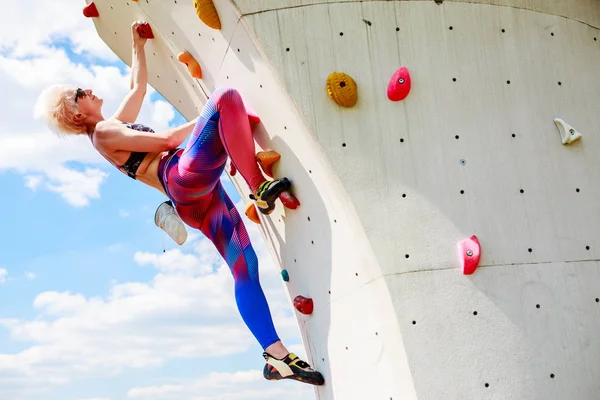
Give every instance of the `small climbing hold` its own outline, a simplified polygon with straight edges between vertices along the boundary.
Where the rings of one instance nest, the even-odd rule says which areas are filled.
[[[289,274],[287,270],[285,269],[284,268],[281,272],[282,278],[285,282],[288,282],[289,280]]]
[[[554,121],[560,133],[562,142],[563,145],[567,145],[579,140],[582,136],[581,134],[563,120],[557,117]]]
[[[99,13],[94,2],[91,2],[83,8],[83,15],[88,18],[99,17]]]
[[[189,52],[190,51],[186,51],[178,54],[178,61],[184,63],[188,68],[189,72],[191,76],[198,79],[202,79],[202,72],[201,68],[199,64],[195,59]]]
[[[313,301],[312,299],[303,297],[304,296],[299,295],[295,297],[293,302],[295,307],[300,313],[308,315],[312,314],[314,308]]]
[[[334,72],[329,75],[326,82],[326,86],[327,92],[330,98],[339,105],[345,107],[351,107],[355,105],[358,99],[357,85],[353,78],[346,74],[341,72]]]
[[[410,75],[406,67],[402,67],[396,71],[392,77],[389,83],[387,93],[388,98],[392,101],[400,101],[405,99],[408,95],[410,91],[411,87],[411,80]]]
[[[469,275],[473,273],[477,268],[479,264],[480,258],[480,244],[478,238],[474,235],[468,239],[458,242],[459,260],[461,267],[462,273],[465,275]]]
[[[231,176],[235,176],[237,172],[237,170],[233,162],[230,162],[229,165],[229,173]]]
[[[283,191],[279,196],[279,198],[285,207],[289,209],[295,209],[299,207],[300,203],[298,199],[289,192],[287,191]]]
[[[280,160],[281,157],[280,154],[273,150],[268,150],[266,151],[261,151],[256,154],[256,159],[261,168],[265,174],[272,178],[273,178],[273,174],[272,170],[273,164]]]
[[[214,5],[213,0],[194,0],[194,5],[197,14],[201,21],[205,23],[208,26],[214,29],[219,30],[221,29],[221,25],[219,17],[216,9]]]
[[[245,205],[245,213],[248,218],[253,222],[257,224],[261,224],[258,214],[257,210],[253,202],[250,202]]]
[[[140,37],[148,39],[153,39],[154,37],[152,30],[150,26],[147,22],[144,22],[137,27],[137,32],[140,36]]]

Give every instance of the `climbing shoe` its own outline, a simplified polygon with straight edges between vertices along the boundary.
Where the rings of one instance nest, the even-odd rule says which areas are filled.
[[[267,363],[264,368],[263,373],[265,379],[272,380],[291,379],[314,385],[324,385],[324,379],[321,373],[313,370],[309,364],[299,358],[293,353],[288,354],[284,359],[277,359],[264,351],[263,356]]]
[[[259,211],[263,214],[267,215],[271,214],[275,207],[275,202],[281,193],[290,189],[292,183],[286,178],[282,178],[274,181],[265,181],[260,185],[255,194],[250,194],[250,199],[254,200]]]
[[[177,244],[182,245],[187,240],[187,231],[183,222],[177,214],[173,206],[171,201],[165,201],[158,207],[155,213],[155,224],[169,235]]]

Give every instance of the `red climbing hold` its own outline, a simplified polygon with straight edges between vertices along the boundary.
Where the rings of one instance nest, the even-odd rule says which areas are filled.
[[[313,304],[313,300],[309,298],[306,298],[300,295],[296,296],[293,303],[295,307],[300,313],[308,315],[312,314],[314,306]]]
[[[392,101],[400,101],[406,98],[410,92],[411,86],[411,80],[410,75],[406,67],[401,67],[392,77],[389,83],[387,93],[388,98]]]
[[[88,18],[99,17],[99,13],[93,1],[91,3],[84,7],[83,10],[83,15]]]
[[[140,36],[140,37],[148,39],[153,39],[154,37],[152,30],[149,24],[148,23],[145,23],[141,24],[137,27],[137,31]]]
[[[461,266],[462,273],[465,275],[469,275],[475,272],[479,264],[481,251],[479,242],[477,237],[474,235],[468,239],[458,242],[459,259]]]
[[[289,192],[287,191],[283,191],[279,196],[279,198],[282,202],[285,207],[289,209],[294,209],[298,208],[300,205],[300,201]]]

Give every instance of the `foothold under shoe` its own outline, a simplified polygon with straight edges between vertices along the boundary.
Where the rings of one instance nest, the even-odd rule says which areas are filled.
[[[475,272],[479,265],[480,257],[481,250],[479,241],[477,237],[474,235],[469,238],[459,242],[457,246],[459,255],[459,261],[461,266],[461,270],[464,275],[469,275]]]
[[[353,78],[348,75],[348,74],[340,72],[334,72],[329,75],[326,82],[326,89],[329,97],[340,106],[347,107],[352,107],[357,103],[358,97],[358,92],[357,85]]]
[[[178,60],[186,65],[191,76],[198,79],[202,79],[202,72],[201,68],[199,64],[191,54],[189,51],[185,51],[178,54]]]
[[[567,145],[572,143],[580,139],[581,139],[582,135],[571,126],[563,120],[557,117],[554,121],[560,133],[561,139],[563,145]]]
[[[408,95],[410,91],[411,87],[411,78],[407,68],[402,66],[392,77],[389,83],[387,93],[388,98],[392,101],[400,101],[405,99]]]
[[[215,6],[214,5],[213,0],[194,0],[194,6],[199,19],[203,22],[208,26],[214,29],[221,30],[221,23]]]
[[[253,222],[257,224],[261,224],[254,202],[250,202],[245,205],[245,215]]]
[[[83,15],[88,18],[90,18],[99,17],[99,13],[96,6],[94,2],[91,2],[83,8]]]
[[[303,314],[308,315],[312,314],[314,307],[313,300],[310,298],[306,298],[303,296],[299,295],[295,297],[293,302],[294,306],[299,312]]]
[[[279,198],[284,206],[285,207],[289,209],[297,209],[300,205],[300,204],[299,200],[288,191],[283,191],[279,196]]]

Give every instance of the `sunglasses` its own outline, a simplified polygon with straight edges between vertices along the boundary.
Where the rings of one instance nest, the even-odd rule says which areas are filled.
[[[87,94],[83,89],[79,88],[77,88],[75,97],[75,101],[77,104],[78,98],[83,98],[87,96]]]

